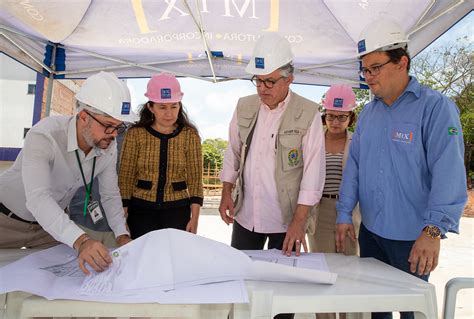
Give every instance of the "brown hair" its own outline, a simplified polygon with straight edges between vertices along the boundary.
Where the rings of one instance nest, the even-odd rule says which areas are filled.
[[[148,101],[141,107],[140,114],[140,118],[138,122],[131,127],[150,127],[154,122],[154,117],[153,113],[148,108],[153,106],[153,101]],[[198,133],[197,127],[190,121],[188,116],[183,107],[183,104],[180,102],[178,102],[179,106],[180,106],[178,116],[176,123],[179,125],[186,126],[194,130]]]
[[[386,51],[386,53],[390,59],[391,62],[396,64],[400,61],[403,56],[406,56],[408,60],[407,67],[407,73],[408,73],[410,69],[411,59],[409,54],[407,50],[403,48],[397,48],[397,49]]]

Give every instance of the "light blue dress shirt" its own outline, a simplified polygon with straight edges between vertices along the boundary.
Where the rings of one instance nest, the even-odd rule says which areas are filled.
[[[408,84],[405,90],[391,106],[386,105],[381,99],[376,98],[365,106],[360,115],[352,141],[340,191],[340,198],[337,204],[337,223],[352,223],[352,211],[359,200],[363,224],[370,231],[384,238],[395,240],[416,240],[426,225],[437,225],[443,234],[449,231],[458,233],[459,220],[467,199],[467,192],[464,162],[464,146],[458,108],[451,100],[438,92],[421,85],[411,76]]]

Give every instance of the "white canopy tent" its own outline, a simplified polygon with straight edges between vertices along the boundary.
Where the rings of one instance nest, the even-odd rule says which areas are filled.
[[[357,73],[359,65],[355,57],[357,38],[365,25],[382,16],[389,16],[403,26],[409,35],[410,42],[409,46],[410,54],[414,56],[472,10],[474,0],[159,0],[2,0],[0,4],[0,45],[1,51],[37,71],[55,78],[84,78],[100,70],[114,71],[119,77],[147,77],[164,70],[183,76],[212,81],[249,78],[244,69],[255,42],[262,33],[277,32],[287,37],[294,49],[296,70],[295,83],[327,85],[343,81],[356,86],[361,83]]]

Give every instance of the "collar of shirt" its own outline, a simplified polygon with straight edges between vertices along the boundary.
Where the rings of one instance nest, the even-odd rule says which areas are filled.
[[[292,94],[292,92],[289,88],[288,93],[284,100],[277,104],[279,105],[274,109],[273,110],[269,108],[270,107],[262,102],[261,103],[261,107],[263,107],[266,111],[278,113],[283,112],[286,108],[286,104],[287,106],[289,102]]]
[[[67,129],[68,142],[67,147],[67,151],[69,152],[73,152],[77,150],[81,151],[80,152],[81,158],[83,154],[85,158],[85,160],[88,160],[101,155],[105,153],[105,152],[106,151],[96,147],[93,147],[93,152],[91,152],[86,156],[85,156],[83,151],[79,148],[77,138],[77,119],[76,115],[75,115],[70,118]]]
[[[404,96],[409,93],[415,94],[416,98],[419,98],[421,93],[421,86],[415,77],[409,76],[409,80],[408,84],[405,89],[402,93],[397,99],[396,101],[398,101]],[[374,99],[383,103],[384,103],[382,98],[375,96]],[[396,105],[397,104],[393,102],[392,107]]]

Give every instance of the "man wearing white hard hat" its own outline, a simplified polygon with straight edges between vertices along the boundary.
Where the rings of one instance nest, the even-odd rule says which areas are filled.
[[[219,209],[221,217],[227,224],[233,223],[232,246],[238,249],[262,249],[268,239],[268,248],[280,249],[289,256],[294,249],[299,256],[301,248],[307,251],[305,236],[308,216],[313,206],[318,203],[321,197],[325,179],[324,138],[321,119],[317,104],[302,97],[291,91],[289,87],[293,80],[294,68],[292,64],[293,56],[289,42],[279,35],[270,33],[261,37],[256,44],[246,72],[253,75],[252,80],[257,89],[257,94],[241,98],[238,103],[230,124],[229,144],[225,154],[222,174],[223,188],[222,197]]]
[[[83,213],[98,221],[104,213],[120,246],[130,241],[118,187],[116,167],[117,155],[115,137],[126,129],[123,121],[135,121],[134,115],[130,107],[130,94],[124,82],[120,80],[112,73],[100,72],[87,79],[76,96],[77,102],[77,114],[73,116],[53,116],[45,118],[31,128],[26,137],[24,146],[13,166],[0,176],[0,248],[45,248],[62,242],[77,250],[80,268],[87,274],[86,262],[93,270],[104,271],[112,261],[106,247],[101,243],[92,239],[67,216],[64,211],[78,188],[85,185],[87,189]],[[96,200],[90,197],[91,183],[95,176],[100,182],[101,201],[105,211],[101,210]]]
[[[337,246],[340,251],[344,251],[345,236],[355,237],[351,217],[352,211],[358,201],[362,218],[359,235],[360,257],[373,257],[424,280],[428,280],[429,275],[437,266],[440,249],[440,240],[449,232],[458,233],[460,217],[467,199],[463,138],[458,109],[452,101],[440,93],[419,84],[415,78],[409,75],[410,59],[407,49],[408,40],[404,30],[390,19],[382,19],[371,24],[362,32],[358,46],[358,55],[362,62],[360,75],[364,77],[375,98],[365,106],[360,115],[350,148],[337,203]],[[392,313],[374,313],[371,318],[392,318]],[[401,313],[401,319],[413,318],[413,313]]]

